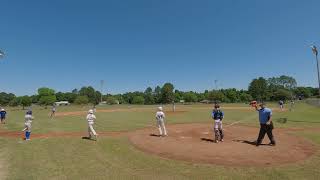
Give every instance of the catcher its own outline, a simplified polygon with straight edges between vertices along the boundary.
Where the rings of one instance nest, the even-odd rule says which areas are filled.
[[[224,134],[222,125],[222,121],[224,117],[224,115],[223,111],[220,110],[220,105],[216,104],[214,107],[214,109],[212,113],[212,117],[214,120],[214,126],[215,142],[218,143],[219,143],[219,141],[223,142],[224,140]]]

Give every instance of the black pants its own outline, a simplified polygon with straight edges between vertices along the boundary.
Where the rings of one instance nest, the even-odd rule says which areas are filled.
[[[257,141],[257,145],[260,145],[261,144],[263,139],[264,139],[265,134],[267,133],[268,136],[270,140],[271,144],[275,144],[276,143],[273,135],[272,131],[274,127],[273,128],[273,124],[272,121],[270,125],[264,124],[260,124],[260,130],[259,135]]]

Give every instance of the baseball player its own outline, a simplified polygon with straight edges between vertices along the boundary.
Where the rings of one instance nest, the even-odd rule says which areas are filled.
[[[32,111],[28,110],[26,113],[25,118],[24,128],[25,127],[22,131],[25,132],[25,140],[28,140],[26,141],[30,140],[31,131],[32,125],[32,121],[34,118],[32,115]]]
[[[88,114],[86,118],[88,122],[88,133],[90,140],[92,137],[92,133],[94,137],[95,135],[95,140],[97,140],[97,138],[98,134],[96,132],[93,127],[94,123],[95,123],[96,117],[94,114],[94,112],[91,108],[88,112]]]
[[[2,108],[0,112],[0,115],[1,123],[5,124],[6,117],[7,111],[6,113],[5,109]]]
[[[224,114],[222,110],[221,112],[220,105],[217,104],[214,106],[214,110],[212,112],[212,117],[214,120],[214,126],[215,142],[218,143],[219,143],[219,141],[223,142],[224,141],[223,137],[224,139],[224,134],[222,126],[222,121],[224,117]]]
[[[280,110],[283,111],[284,107],[284,101],[282,100],[279,101]]]
[[[157,124],[159,131],[159,133],[161,137],[168,136],[167,133],[165,126],[164,120],[165,118],[165,113],[163,112],[163,108],[161,107],[159,107],[157,112],[156,113],[156,118]]]
[[[50,118],[51,118],[55,117],[56,107],[57,106],[53,105],[51,111],[51,113]]]

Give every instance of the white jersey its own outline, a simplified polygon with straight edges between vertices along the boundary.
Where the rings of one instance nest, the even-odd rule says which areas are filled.
[[[96,121],[96,116],[93,114],[89,114],[88,113],[87,118],[88,123],[94,123],[95,119]]]
[[[31,123],[33,119],[33,116],[28,114],[26,115],[25,116],[25,123]]]
[[[156,114],[156,119],[159,121],[163,121],[165,117],[165,113],[161,111],[158,111]]]

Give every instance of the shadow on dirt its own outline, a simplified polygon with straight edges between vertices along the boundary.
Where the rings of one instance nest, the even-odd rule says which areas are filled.
[[[201,141],[212,142],[214,142],[214,140],[212,139],[205,138],[201,138]]]
[[[238,142],[251,145],[256,146],[256,141],[241,140],[240,140],[231,140],[234,142]],[[259,144],[262,146],[269,146],[269,144]]]
[[[150,136],[155,137],[163,137],[160,135],[154,134],[150,134]]]

